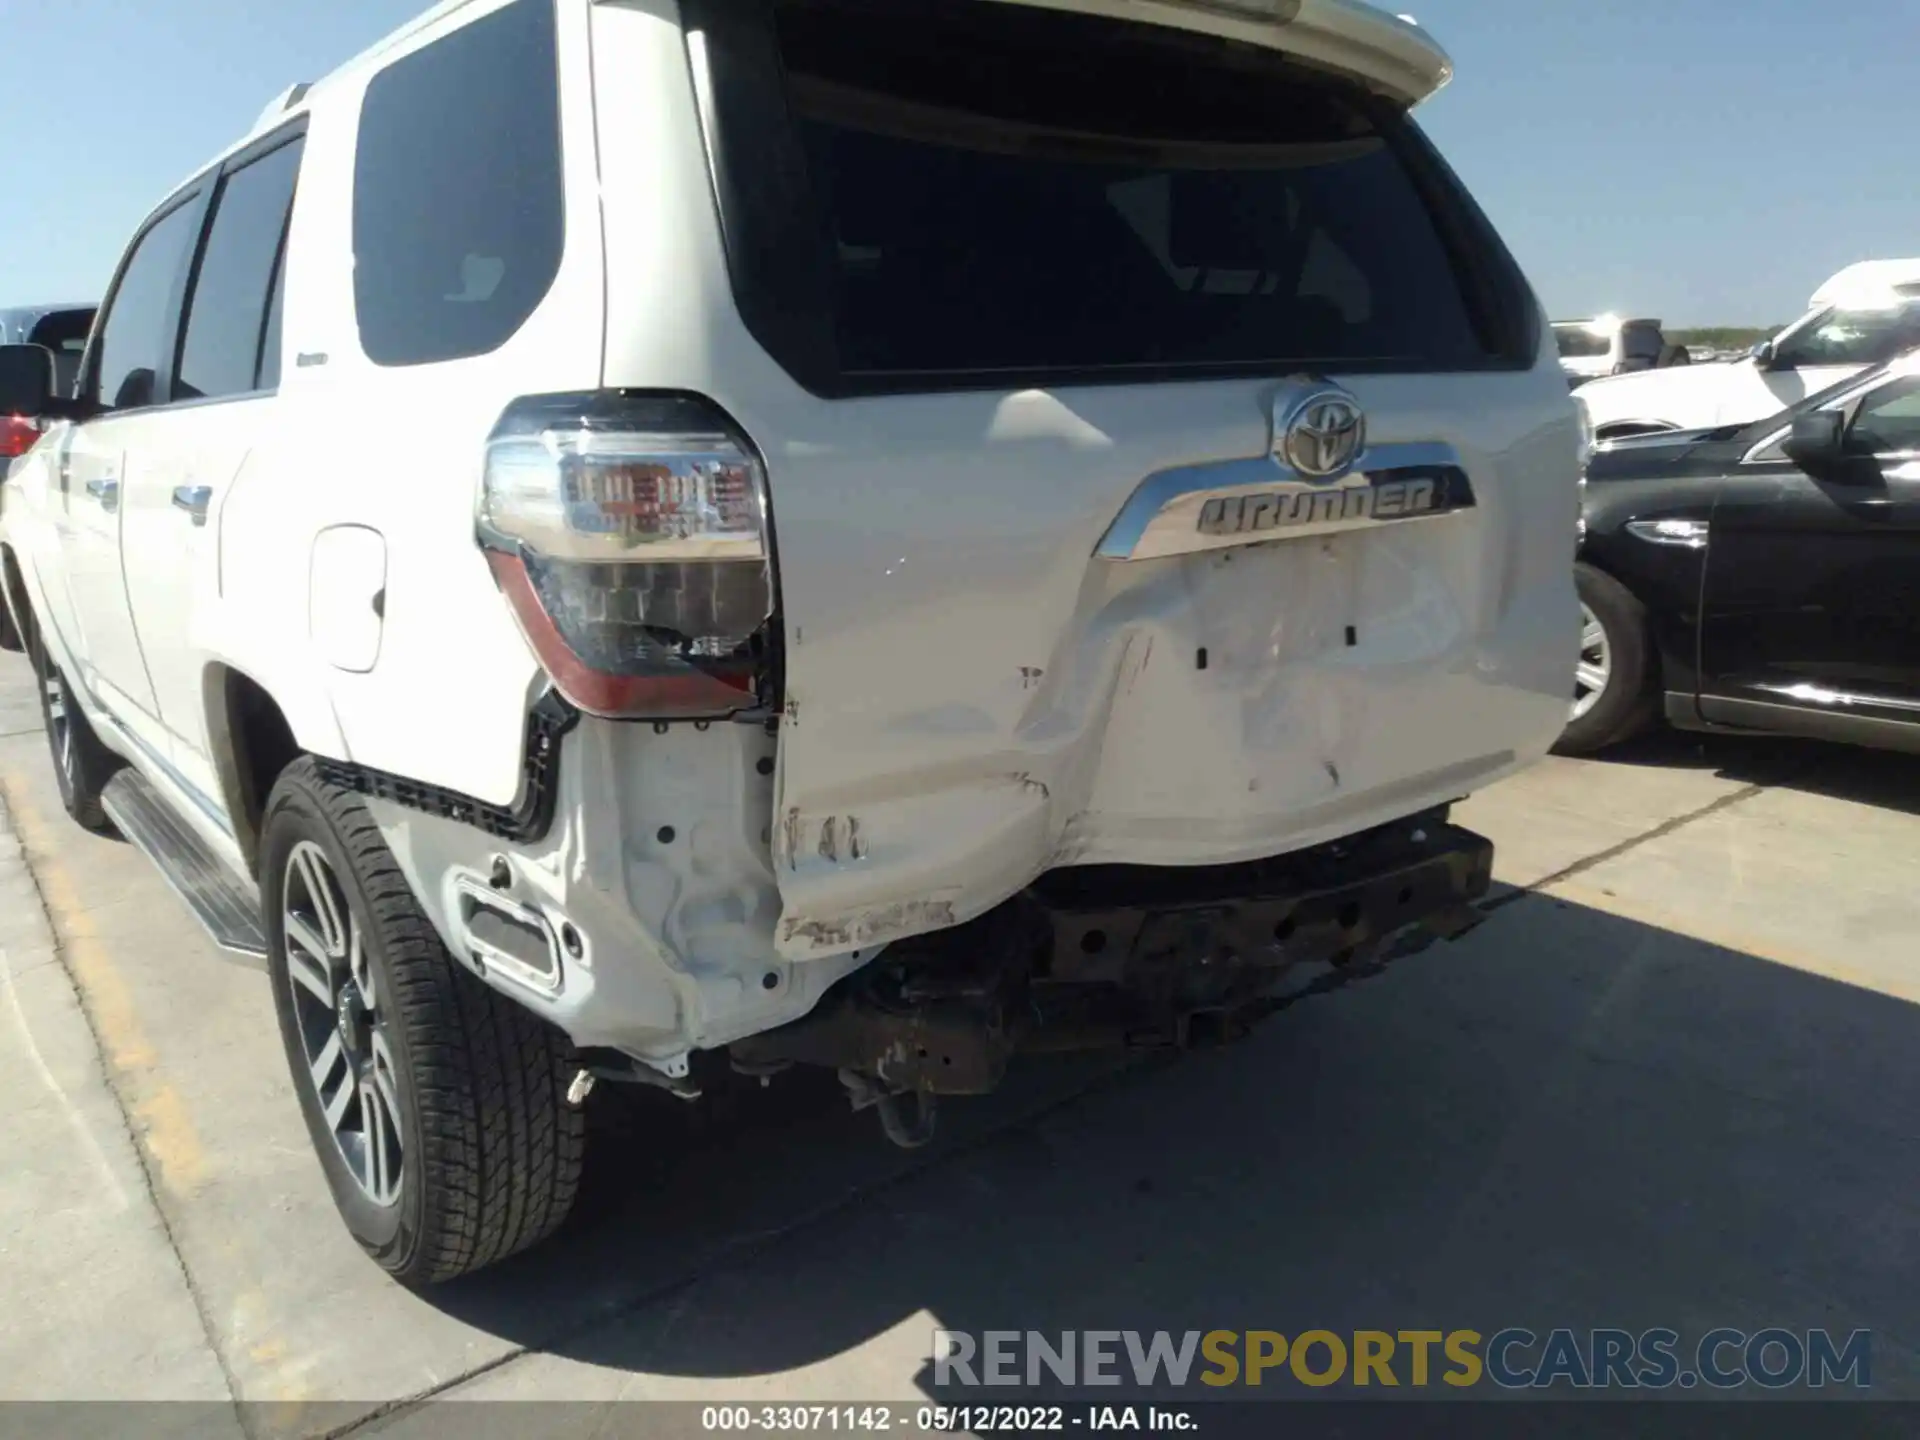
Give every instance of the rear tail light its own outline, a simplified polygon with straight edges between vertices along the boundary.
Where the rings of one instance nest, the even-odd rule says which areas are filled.
[[[37,422],[28,417],[0,415],[0,460],[10,460],[26,454],[40,438],[41,431]]]
[[[771,703],[775,579],[763,467],[749,445],[714,407],[690,398],[605,392],[528,398],[509,407],[488,443],[477,527],[479,541],[534,653],[565,698],[587,713],[618,718],[718,718]]]

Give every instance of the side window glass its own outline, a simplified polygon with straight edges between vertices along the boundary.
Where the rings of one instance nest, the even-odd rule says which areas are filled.
[[[111,301],[98,343],[99,356],[95,366],[95,393],[102,410],[114,411],[143,408],[156,402],[154,390],[168,336],[165,332],[171,298],[195,236],[201,208],[189,199],[160,219],[137,242]]]
[[[1791,369],[1827,366],[1866,366],[1884,363],[1915,342],[1916,318],[1920,313],[1915,307],[1890,305],[1883,308],[1846,310],[1837,309],[1815,319],[1787,337],[1776,352],[1776,367]]]
[[[1849,448],[1867,454],[1890,454],[1920,452],[1920,379],[1906,379],[1884,386],[1868,398],[1857,414],[1849,434]]]
[[[481,355],[497,349],[515,334],[546,296],[560,267],[564,232],[554,0],[519,0],[401,59],[373,78],[364,97],[356,156],[353,220],[357,320],[364,353],[381,366],[406,366]]]
[[[303,145],[297,139],[225,176],[216,197],[212,223],[193,285],[173,399],[184,400],[245,394],[260,388],[262,351]]]

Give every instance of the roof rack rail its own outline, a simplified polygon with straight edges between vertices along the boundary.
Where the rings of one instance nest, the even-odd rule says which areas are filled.
[[[262,113],[256,125],[265,125],[295,106],[305,97],[312,87],[309,82],[301,82],[290,86],[275,99]]]

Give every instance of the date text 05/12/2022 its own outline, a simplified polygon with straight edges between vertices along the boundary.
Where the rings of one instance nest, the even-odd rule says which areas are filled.
[[[928,1434],[1063,1433],[1071,1430],[1191,1433],[1203,1428],[1193,1410],[1159,1405],[1060,1405],[828,1404],[722,1405],[703,1406],[700,1423],[705,1431],[744,1433],[876,1433],[897,1431]]]

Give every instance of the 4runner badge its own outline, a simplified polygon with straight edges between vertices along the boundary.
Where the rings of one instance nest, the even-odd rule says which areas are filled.
[[[1420,476],[1361,486],[1345,486],[1316,491],[1291,490],[1209,499],[1202,508],[1198,528],[1205,535],[1235,535],[1286,530],[1306,525],[1329,526],[1408,518],[1441,512],[1443,498],[1438,477]]]
[[[1461,455],[1453,445],[1438,439],[1373,441],[1361,403],[1340,385],[1320,377],[1302,376],[1285,381],[1267,407],[1271,425],[1264,454],[1183,465],[1154,472],[1141,481],[1094,550],[1103,559],[1138,561],[1436,518],[1475,508],[1475,494]]]

